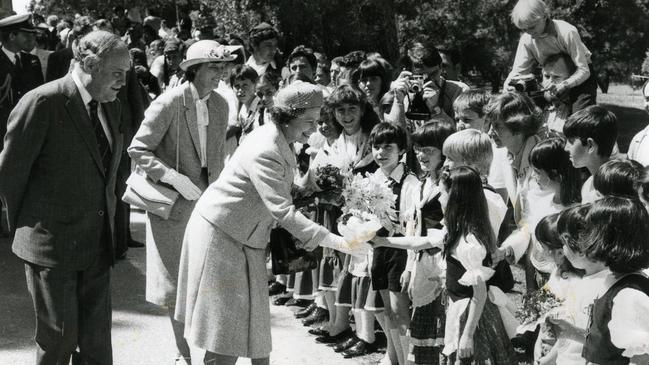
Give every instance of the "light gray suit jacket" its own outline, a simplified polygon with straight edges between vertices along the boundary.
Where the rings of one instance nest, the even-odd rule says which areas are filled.
[[[128,150],[129,155],[135,162],[152,180],[157,182],[169,168],[176,169],[176,146],[179,145],[179,173],[188,176],[193,183],[203,190],[207,187],[200,180],[201,168],[199,139],[196,109],[189,82],[185,82],[159,96],[146,110],[144,119]],[[207,129],[207,159],[208,179],[210,183],[216,180],[223,167],[224,156],[223,152],[228,116],[228,109],[227,102],[217,93],[212,91],[208,100],[209,122]]]
[[[204,193],[196,205],[195,210],[210,222],[239,242],[253,248],[264,248],[268,243],[271,229],[276,222],[291,233],[309,248],[316,248],[329,234],[328,230],[305,217],[293,205],[291,191],[296,165],[295,154],[277,125],[270,121],[249,134],[228,162],[221,175]]]

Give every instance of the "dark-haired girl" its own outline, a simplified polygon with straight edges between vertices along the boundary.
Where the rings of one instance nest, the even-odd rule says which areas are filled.
[[[569,153],[564,149],[566,141],[562,138],[557,137],[544,140],[536,144],[532,149],[529,155],[529,162],[531,169],[530,179],[523,194],[522,205],[522,222],[527,225],[528,237],[523,238],[527,240],[532,239],[532,246],[529,254],[531,262],[536,270],[546,275],[537,275],[537,283],[541,287],[553,268],[551,257],[545,255],[534,236],[536,225],[543,217],[557,213],[572,205],[579,203],[581,199],[580,188],[582,184],[579,171],[574,167],[570,161]]]
[[[336,88],[327,100],[327,105],[333,109],[336,122],[342,127],[342,132],[339,137],[333,145],[336,155],[346,159],[354,174],[359,173],[373,172],[379,167],[373,160],[371,152],[371,146],[369,143],[369,135],[372,129],[380,120],[369,103],[365,94],[359,89],[348,84],[344,84]]]
[[[348,84],[344,84],[337,87],[327,99],[325,107],[332,110],[335,123],[342,131],[339,136],[328,149],[329,158],[339,166],[345,169],[349,168],[353,174],[373,172],[378,168],[372,157],[372,149],[369,140],[369,136],[372,129],[379,121],[364,93],[357,88]],[[354,268],[352,257],[347,255],[337,285],[335,303],[336,307],[335,320],[323,329],[314,330],[310,333],[318,335],[316,342],[334,344],[338,343],[342,344],[355,338],[349,326],[349,312],[352,307],[352,281],[353,277],[350,273]]]
[[[576,268],[584,269],[587,275],[592,272],[609,272],[604,281],[604,289],[596,295],[590,311],[589,324],[585,331],[566,325],[566,321],[557,321],[563,330],[571,332],[577,338],[585,338],[582,355],[589,364],[649,364],[649,323],[646,319],[649,314],[649,278],[640,271],[649,267],[649,247],[646,242],[649,232],[649,214],[637,198],[606,197],[593,203],[585,218],[586,231],[575,240],[567,245],[566,256]],[[584,284],[583,287],[593,291]]]
[[[440,200],[445,211],[444,218],[447,230],[444,254],[447,266],[446,277],[446,286],[449,298],[446,321],[443,355],[449,356],[449,363],[474,364],[515,364],[514,352],[502,319],[500,312],[489,297],[497,291],[490,281],[495,272],[490,267],[492,254],[496,248],[494,233],[489,222],[487,204],[482,187],[482,182],[478,173],[472,168],[462,166],[452,170],[441,179],[441,195]]]
[[[367,96],[368,100],[379,117],[383,119],[383,114],[381,108],[381,99],[389,89],[391,80],[388,68],[390,66],[387,61],[379,57],[375,58],[370,58],[362,62],[358,69],[359,80],[358,83],[359,87]]]
[[[574,294],[582,283],[581,278],[584,274],[583,270],[575,269],[566,258],[563,252],[563,242],[560,234],[570,234],[566,230],[566,223],[562,227],[563,231],[559,230],[558,224],[561,213],[557,213],[545,217],[536,225],[535,232],[536,239],[540,246],[542,251],[548,258],[548,266],[553,267],[548,282],[543,287],[563,301],[558,310],[568,319],[582,321],[586,315],[579,298]],[[535,359],[541,364],[583,364],[584,360],[581,357],[582,344],[573,340],[564,333],[560,332],[554,337],[555,343],[549,351],[542,351],[542,344],[547,336],[545,331],[541,331],[537,340],[535,350]],[[578,209],[573,217],[575,221],[570,222],[573,227],[580,227],[578,220],[583,218]],[[547,326],[543,322],[542,327]]]

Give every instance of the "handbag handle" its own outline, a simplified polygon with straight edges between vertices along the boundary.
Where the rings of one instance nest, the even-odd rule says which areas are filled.
[[[176,139],[176,163],[175,167],[177,172],[180,173],[179,170],[179,147],[180,127],[180,106],[178,102],[176,109],[177,132]],[[184,103],[184,94],[183,96],[183,105]]]

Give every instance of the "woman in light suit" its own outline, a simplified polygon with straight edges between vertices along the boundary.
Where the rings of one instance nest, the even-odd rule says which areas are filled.
[[[215,183],[211,184],[197,203],[187,227],[181,260],[176,315],[177,320],[185,323],[185,335],[191,344],[206,350],[206,364],[235,364],[238,357],[250,357],[254,365],[268,364],[271,347],[267,276],[265,264],[265,248],[269,240],[271,229],[276,222],[291,233],[309,249],[322,245],[340,247],[346,245],[343,239],[305,217],[295,209],[291,196],[291,188],[296,168],[296,160],[292,142],[305,143],[315,128],[323,98],[321,89],[313,84],[297,82],[280,91],[275,98],[274,107],[269,110],[273,123],[268,123],[252,132],[238,148]]]
[[[221,79],[226,75],[235,56],[229,54],[228,50],[214,41],[203,40],[194,44],[188,49],[187,58],[180,66],[185,72],[186,82],[167,91],[154,101],[145,113],[145,117],[128,150],[129,154],[135,163],[150,179],[168,184],[180,193],[168,220],[152,214],[147,214],[146,237],[147,262],[146,283],[146,301],[168,308],[179,354],[176,359],[180,363],[189,363],[190,351],[183,334],[184,325],[174,320],[177,278],[184,231],[196,201],[209,184],[215,181],[223,168],[225,136],[228,117],[228,107],[226,101],[214,91]]]

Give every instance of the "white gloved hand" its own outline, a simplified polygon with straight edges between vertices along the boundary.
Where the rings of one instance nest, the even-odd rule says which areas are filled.
[[[166,183],[171,185],[187,200],[196,200],[200,197],[202,193],[200,189],[195,185],[191,181],[188,177],[184,175],[179,173],[173,169],[169,169],[165,173],[160,180]]]
[[[354,243],[350,243],[346,241],[343,237],[335,234],[330,233],[320,244],[320,246],[332,248],[336,250],[346,254],[350,254],[354,256],[362,257],[367,254],[371,247],[368,243],[364,242]]]

